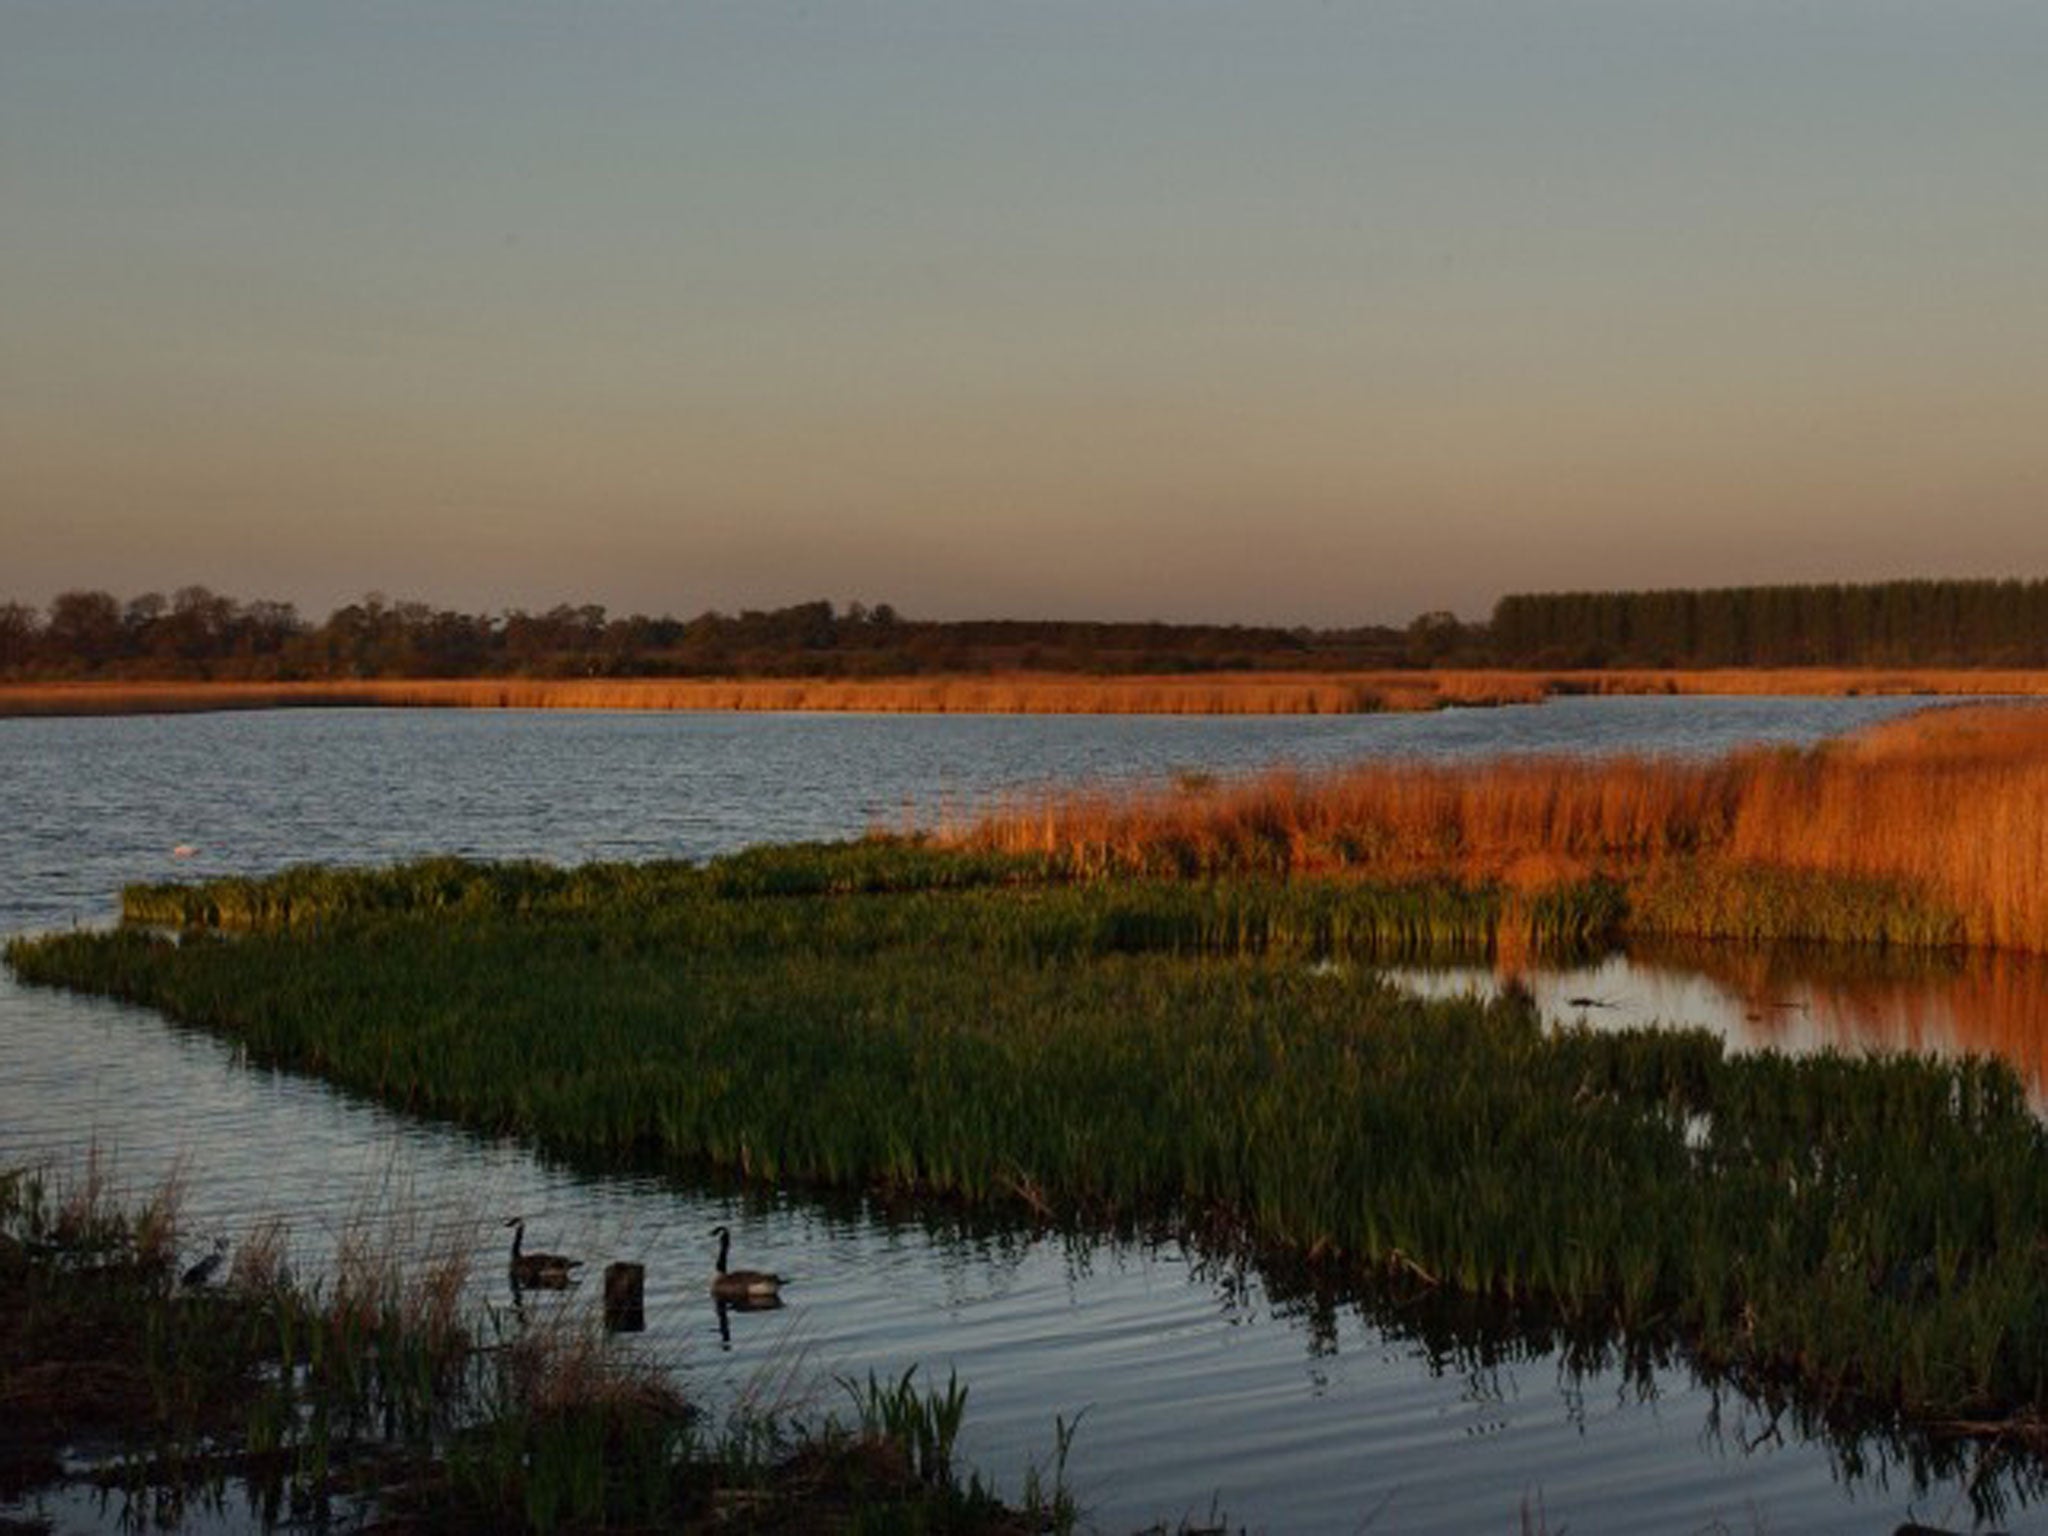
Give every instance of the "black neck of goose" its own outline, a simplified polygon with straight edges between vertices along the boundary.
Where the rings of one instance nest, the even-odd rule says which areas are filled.
[[[730,1238],[729,1233],[721,1232],[716,1263],[716,1272],[721,1275],[726,1274],[729,1252],[729,1246]]]
[[[523,1240],[523,1221],[514,1223],[514,1234],[511,1253],[512,1261],[516,1264],[521,1259]]]

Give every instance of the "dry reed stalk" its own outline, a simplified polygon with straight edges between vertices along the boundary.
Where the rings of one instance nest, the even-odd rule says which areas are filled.
[[[295,683],[205,682],[93,682],[0,684],[0,715],[64,715],[343,706],[893,713],[1032,713],[1232,715],[1339,714],[1534,703],[1556,694],[1587,694],[2048,696],[2048,671],[1727,669],[1689,672],[1623,671],[1556,672],[1472,671],[1276,672],[1105,676],[1034,673],[877,678],[707,679],[391,679]]]
[[[685,1401],[655,1362],[614,1349],[588,1318],[557,1311],[524,1324],[502,1349],[512,1399],[522,1411],[542,1416],[573,1410],[615,1410],[680,1417],[687,1411]]]
[[[88,1146],[83,1165],[76,1175],[61,1182],[57,1189],[54,1235],[61,1243],[79,1243],[104,1230],[115,1217],[115,1206],[111,1194],[111,1178],[106,1169],[99,1145],[95,1142]]]
[[[58,1243],[88,1249],[124,1248],[141,1267],[165,1274],[175,1271],[186,1187],[184,1160],[175,1161],[146,1200],[134,1208],[125,1191],[121,1190],[97,1141],[88,1144],[81,1166],[51,1180],[50,1236]]]
[[[1119,797],[1098,792],[1014,809],[966,833],[965,841],[1007,852],[1056,855],[1089,872],[1123,868],[1192,872],[1252,866],[1300,873],[1351,867],[1394,878],[1447,872],[1496,879],[1515,869],[1526,886],[1532,866],[1578,871],[1621,858],[1649,860],[1698,847],[1726,834],[1736,790],[1728,768],[1642,760],[1523,759],[1473,766],[1370,764],[1314,778],[1281,771],[1203,795],[1164,791]]]
[[[1474,765],[1369,764],[1316,777],[1280,772],[1200,794],[1165,789],[1117,797],[1096,793],[1011,807],[956,838],[972,847],[1055,857],[1083,875],[1122,870],[1156,873],[1352,871],[1378,879],[1499,880],[1523,891],[1596,872],[1627,880],[1681,859],[1707,868],[1798,871],[1886,880],[1932,896],[1960,915],[1967,943],[2048,950],[2048,710],[2021,705],[1941,710],[1812,751],[1750,750],[1709,764],[1650,759],[1509,759]]]
[[[376,1214],[366,1207],[351,1214],[338,1238],[333,1266],[332,1319],[370,1329],[386,1316],[399,1319],[408,1334],[426,1341],[436,1352],[459,1346],[464,1337],[464,1303],[484,1235],[484,1221],[471,1215],[439,1216],[422,1234],[420,1213],[406,1208]]]
[[[289,1229],[282,1217],[272,1216],[259,1221],[235,1245],[229,1272],[229,1287],[244,1292],[265,1292],[282,1288],[286,1282]]]
[[[136,1218],[131,1241],[137,1260],[145,1267],[160,1268],[168,1274],[176,1260],[186,1187],[186,1164],[181,1156],[165,1174]]]
[[[1724,668],[1689,670],[1604,669],[1542,673],[1550,692],[1613,695],[1662,694],[1720,696],[1875,696],[2036,697],[2048,695],[2048,672],[2030,669],[1800,667],[1796,668]]]

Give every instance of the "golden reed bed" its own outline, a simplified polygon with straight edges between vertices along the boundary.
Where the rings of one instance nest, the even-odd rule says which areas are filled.
[[[1380,761],[1314,775],[1278,772],[1220,786],[1058,796],[1020,804],[952,836],[969,845],[1055,857],[1088,873],[1351,872],[1367,878],[1493,880],[1530,892],[1599,874],[1630,882],[1681,872],[1702,891],[1719,875],[1781,872],[1875,879],[1918,893],[1958,916],[1967,943],[2048,952],[2048,706],[2007,703],[1931,709],[1810,750],[1755,748],[1710,762],[1647,758],[1513,758],[1455,766]]]
[[[438,707],[537,709],[1142,714],[1349,714],[1538,702],[1558,694],[1889,695],[2048,695],[2048,671],[1731,669],[1710,671],[1241,673],[1097,676],[1050,674],[953,675],[874,679],[439,679],[282,683],[133,681],[0,684],[0,716],[108,714],[337,706]]]

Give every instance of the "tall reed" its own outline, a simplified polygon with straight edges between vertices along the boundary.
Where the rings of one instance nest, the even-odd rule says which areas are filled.
[[[1538,889],[1603,876],[1629,889],[1633,930],[1737,936],[1755,931],[1822,939],[2048,948],[2048,710],[2010,705],[1937,710],[1864,736],[1807,750],[1755,749],[1712,762],[1652,759],[1509,759],[1474,765],[1374,763],[1314,776],[1282,772],[1196,794],[1180,790],[1053,797],[1007,810],[955,835],[963,848],[1036,856],[1083,876],[1127,872],[1180,875],[1349,873],[1382,880],[1440,879]]]
[[[1683,671],[1388,670],[1353,672],[1266,671],[1166,674],[955,673],[873,678],[435,678],[273,683],[126,681],[0,684],[0,716],[353,706],[548,709],[1233,715],[1352,714],[1537,703],[1559,694],[1806,696],[1883,695],[2011,696],[2048,694],[2048,673],[2037,670],[1732,668]]]

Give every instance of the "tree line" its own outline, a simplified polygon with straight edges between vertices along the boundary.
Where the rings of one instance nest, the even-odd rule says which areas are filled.
[[[707,611],[689,619],[611,614],[599,604],[473,614],[370,594],[313,623],[284,601],[239,601],[198,585],[123,599],[103,590],[67,590],[44,607],[0,602],[0,678],[22,681],[93,678],[272,681],[474,676],[871,677],[1030,671],[1084,674],[1365,670],[1424,667],[2048,666],[2048,580],[2013,579],[1522,594],[1501,597],[1487,623],[1468,623],[1437,610],[1401,626],[1338,628],[1023,620],[932,621],[907,618],[889,605],[814,601],[769,610]]]
[[[1907,580],[1878,583],[1753,586],[1718,589],[1518,594],[1502,597],[1494,609],[1485,644],[1497,665],[1516,667],[2003,666],[2048,666],[2048,580],[2001,580]]]
[[[888,604],[807,602],[776,609],[702,613],[693,618],[616,616],[596,604],[476,615],[372,594],[312,623],[283,601],[242,602],[195,586],[123,600],[104,590],[67,590],[41,609],[19,602],[0,604],[0,677],[20,681],[94,678],[275,681],[468,676],[899,676],[935,673],[1034,671],[1098,674],[1240,670],[1347,670],[1428,664],[1445,659],[1466,631],[1448,615],[1429,615],[1406,629],[1365,625],[1347,629],[1011,620],[933,621],[907,618]]]

